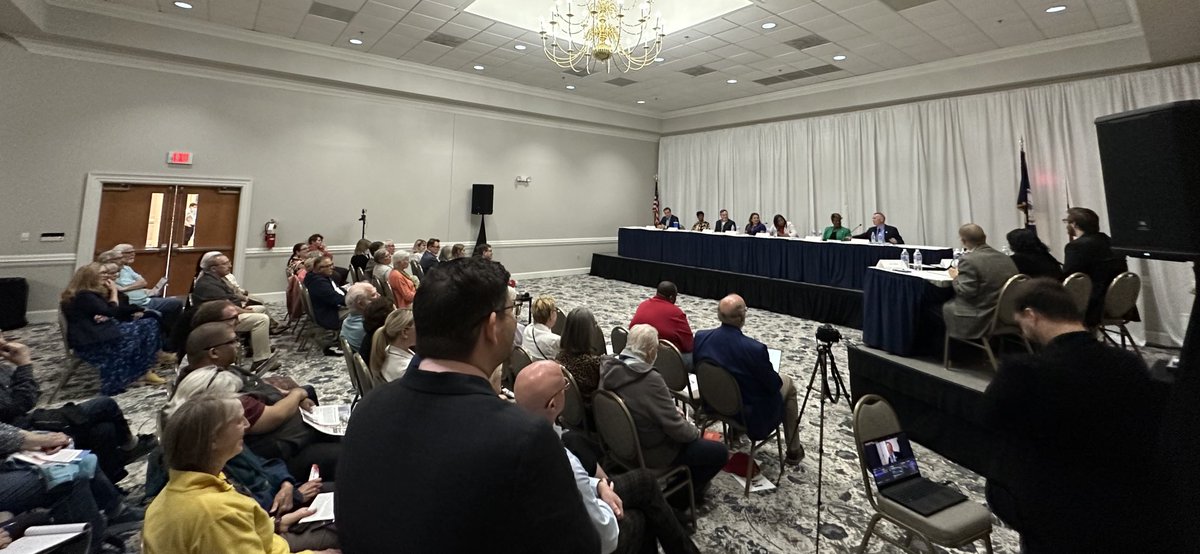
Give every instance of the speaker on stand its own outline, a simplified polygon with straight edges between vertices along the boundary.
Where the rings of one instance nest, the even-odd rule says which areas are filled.
[[[485,224],[485,216],[493,213],[493,201],[494,185],[490,184],[473,184],[472,191],[472,214],[481,216],[480,227],[475,247],[487,243]]]

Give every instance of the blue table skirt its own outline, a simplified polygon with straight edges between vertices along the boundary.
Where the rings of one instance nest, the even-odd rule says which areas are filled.
[[[870,347],[881,349],[892,354],[907,356],[918,354],[930,354],[940,351],[944,326],[938,317],[940,305],[954,296],[950,287],[938,287],[916,276],[875,270],[867,270],[864,277],[863,298],[863,343]]]
[[[618,254],[623,257],[675,264],[857,290],[864,290],[864,274],[881,259],[899,259],[903,248],[898,246],[839,242],[812,242],[804,240],[705,233],[622,228],[618,232]],[[922,249],[924,264],[935,264],[953,255],[950,249]]]

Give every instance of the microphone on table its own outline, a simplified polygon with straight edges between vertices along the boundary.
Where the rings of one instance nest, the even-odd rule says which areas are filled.
[[[853,230],[852,228],[851,234],[852,234],[859,229],[863,227],[863,223],[859,223]]]

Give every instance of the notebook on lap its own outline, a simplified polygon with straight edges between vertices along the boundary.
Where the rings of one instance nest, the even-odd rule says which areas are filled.
[[[864,460],[877,485],[879,494],[924,516],[929,516],[946,508],[966,500],[965,496],[952,488],[929,480],[921,476],[912,448],[904,433],[904,432],[866,441],[862,444]]]

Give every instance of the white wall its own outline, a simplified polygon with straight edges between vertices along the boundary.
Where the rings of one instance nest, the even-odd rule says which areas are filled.
[[[251,291],[282,290],[281,268],[292,244],[320,231],[331,245],[348,245],[358,238],[358,210],[368,209],[370,236],[404,241],[431,236],[466,242],[474,239],[478,220],[468,215],[471,183],[496,184],[496,215],[488,218],[488,239],[500,243],[496,256],[514,272],[543,272],[588,266],[591,251],[615,251],[615,243],[595,240],[553,240],[541,247],[543,239],[614,238],[616,226],[634,223],[651,195],[658,145],[649,140],[589,132],[499,112],[477,114],[384,96],[305,89],[294,91],[239,81],[235,73],[216,79],[32,54],[9,42],[0,42],[0,186],[4,193],[4,217],[0,219],[0,274],[25,276],[31,280],[31,310],[52,309],[75,261],[58,255],[49,267],[30,268],[39,255],[74,253],[80,224],[85,174],[94,171],[252,178],[251,229],[272,217],[280,223],[278,255],[254,252],[239,273]],[[169,168],[164,163],[167,150],[194,151],[196,164],[188,169]],[[64,243],[36,243],[42,232],[67,232]],[[530,186],[513,185],[517,174],[534,177]],[[251,248],[262,246],[257,235],[238,239]],[[31,232],[35,241],[18,242],[20,232]]]

